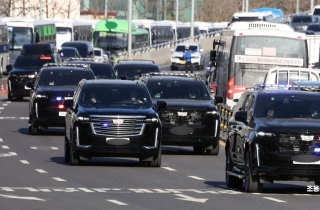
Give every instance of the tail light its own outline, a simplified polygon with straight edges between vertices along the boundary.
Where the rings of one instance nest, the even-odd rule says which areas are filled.
[[[234,93],[234,76],[230,78],[228,82],[227,91],[227,98],[229,99],[233,99]]]
[[[65,105],[62,104],[58,105],[58,107],[59,109],[63,109],[65,107],[63,106]]]
[[[216,84],[215,83],[211,83],[210,86],[210,91],[211,93],[215,93],[216,88]]]

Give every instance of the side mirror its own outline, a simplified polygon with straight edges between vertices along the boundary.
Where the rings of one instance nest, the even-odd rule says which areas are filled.
[[[64,102],[64,106],[70,108],[72,108],[73,104],[73,99],[66,99]]]
[[[170,52],[174,52],[174,49],[170,49]]]
[[[167,109],[167,103],[164,101],[157,101],[157,111],[165,109]]]
[[[11,64],[7,65],[6,68],[7,72],[10,72],[13,68]]]
[[[245,111],[239,111],[235,113],[235,119],[236,121],[245,122],[247,121],[247,112]]]
[[[31,88],[33,91],[34,87],[34,82],[32,81],[27,81],[26,83],[26,87]]]
[[[214,98],[214,103],[216,104],[223,103],[223,97],[218,95],[217,94]]]

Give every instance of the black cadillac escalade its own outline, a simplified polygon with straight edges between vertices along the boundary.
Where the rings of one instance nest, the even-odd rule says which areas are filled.
[[[227,186],[233,188],[242,188],[244,182],[245,191],[250,192],[261,192],[264,182],[272,183],[278,180],[289,181],[287,180],[300,181],[314,181],[319,186],[320,176],[320,97],[319,93],[301,91],[275,90],[249,90],[244,92],[238,102],[234,112],[230,119],[228,126],[228,136],[225,149],[226,155],[226,169],[225,173]]]
[[[155,72],[144,75],[141,79],[146,85],[154,102],[162,100],[167,102],[167,109],[159,111],[159,116],[162,122],[163,140],[162,138],[163,145],[192,146],[195,152],[201,154],[205,153],[209,155],[218,155],[219,151],[219,136],[220,126],[219,113],[216,107],[216,103],[221,103],[224,99],[220,96],[215,96],[215,99],[212,99],[208,90],[203,80],[198,75],[190,74],[159,73]]]
[[[80,158],[90,159],[93,157],[128,157],[139,158],[140,162],[144,162],[153,167],[161,167],[161,138],[162,134],[161,123],[159,119],[157,111],[165,108],[167,103],[159,101],[157,105],[153,105],[150,95],[146,87],[143,83],[136,81],[110,80],[85,80],[80,82],[75,92],[73,101],[65,101],[66,104],[71,104],[66,116],[65,153],[65,161],[73,165],[77,165],[82,162]]]

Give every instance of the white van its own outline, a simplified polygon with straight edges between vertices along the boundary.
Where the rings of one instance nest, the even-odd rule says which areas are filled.
[[[320,79],[318,71],[314,69],[307,68],[281,67],[277,67],[269,70],[265,77],[264,82],[264,84],[269,85],[291,85],[293,82],[298,81],[320,81]]]

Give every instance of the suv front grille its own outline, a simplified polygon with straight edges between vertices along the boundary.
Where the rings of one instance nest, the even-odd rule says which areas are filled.
[[[166,125],[183,126],[202,126],[204,121],[205,113],[202,111],[178,111],[169,110],[161,112],[160,117],[162,124]]]
[[[111,117],[113,116],[101,116],[97,117],[90,117],[92,124],[93,133],[98,134],[96,135],[113,136],[134,136],[141,135],[145,126],[144,121],[145,123],[145,117],[138,116],[138,117],[117,116]]]
[[[307,134],[287,133],[280,133],[277,135],[278,139],[277,144],[279,152],[281,153],[285,153],[306,154],[313,154],[313,150],[316,146],[320,146],[320,142],[318,142],[318,134]],[[314,136],[312,141],[303,141],[301,135],[312,136]]]

